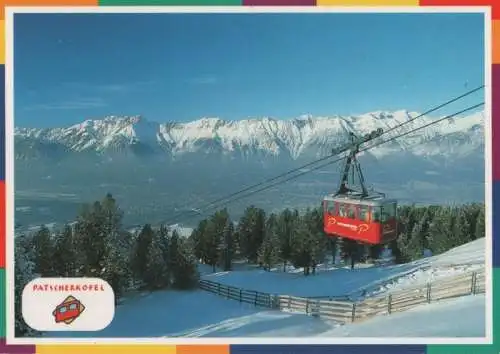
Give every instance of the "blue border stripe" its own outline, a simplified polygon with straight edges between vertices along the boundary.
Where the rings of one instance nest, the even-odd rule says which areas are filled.
[[[426,354],[427,345],[230,345],[230,354],[247,354],[251,353],[260,354],[346,354]]]
[[[0,97],[4,97],[0,101],[1,101],[0,106],[0,180],[5,180],[5,160],[6,156],[5,141],[5,65],[0,65],[0,82],[4,82],[4,85],[0,85]]]

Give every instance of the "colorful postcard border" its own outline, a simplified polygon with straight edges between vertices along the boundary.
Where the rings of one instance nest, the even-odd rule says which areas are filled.
[[[493,345],[476,345],[472,346],[454,345],[292,345],[137,345],[7,345],[5,341],[6,318],[2,318],[6,311],[5,300],[5,202],[5,98],[0,104],[0,275],[0,353],[77,354],[96,354],[116,352],[123,354],[135,353],[166,354],[230,354],[251,353],[268,354],[314,354],[330,353],[347,354],[369,353],[398,354],[463,354],[467,353],[482,354],[500,353],[500,340],[495,338]],[[492,10],[492,125],[493,193],[492,199],[493,227],[493,283],[495,292],[500,293],[500,238],[497,234],[500,226],[500,201],[500,165],[495,152],[500,150],[500,110],[500,99],[494,100],[494,97],[500,98],[500,2],[493,0],[283,0],[104,0],[6,0],[4,6],[169,6],[177,5],[234,6],[399,6],[490,6]],[[4,7],[0,4],[0,81],[5,82],[5,14]],[[494,303],[493,323],[500,323],[500,306]],[[0,87],[0,96],[5,97],[5,85]],[[500,332],[500,328],[494,327],[493,333]]]

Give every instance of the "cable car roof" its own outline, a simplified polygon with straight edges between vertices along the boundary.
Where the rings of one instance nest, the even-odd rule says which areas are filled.
[[[346,196],[338,195],[336,196],[332,195],[328,195],[324,197],[324,200],[329,201],[333,201],[337,202],[355,204],[371,206],[379,206],[384,204],[393,203],[397,203],[397,200],[388,198],[381,197],[377,197],[374,199],[362,198],[358,196]]]

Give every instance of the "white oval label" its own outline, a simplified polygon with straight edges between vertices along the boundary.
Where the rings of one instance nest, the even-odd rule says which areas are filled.
[[[22,295],[22,315],[27,325],[38,331],[98,331],[107,327],[113,319],[115,311],[114,289],[105,281],[98,278],[37,278],[28,283],[24,288]]]

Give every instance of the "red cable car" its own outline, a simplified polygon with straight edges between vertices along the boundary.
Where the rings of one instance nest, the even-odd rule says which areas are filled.
[[[397,238],[398,234],[397,225],[397,201],[393,199],[387,199],[384,194],[368,190],[365,186],[363,174],[359,162],[356,158],[360,145],[381,135],[383,130],[379,129],[359,139],[350,132],[351,144],[342,151],[349,151],[345,161],[337,193],[325,196],[323,201],[324,231],[327,235],[350,239],[365,244],[385,244]],[[356,173],[360,189],[354,189]],[[351,171],[351,181],[348,180]]]
[[[357,200],[343,197],[326,196],[324,200],[324,232],[330,235],[335,235],[368,244],[385,244],[397,238],[397,223],[396,214],[397,204],[396,200],[392,199],[365,200],[361,199]]]
[[[68,301],[58,305],[54,311],[55,321],[57,323],[65,321],[76,318],[80,315],[80,308],[81,304],[79,300],[73,299],[75,300]]]

